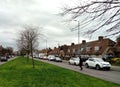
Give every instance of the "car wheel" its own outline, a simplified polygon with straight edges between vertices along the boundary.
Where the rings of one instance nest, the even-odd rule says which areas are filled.
[[[88,68],[89,68],[89,66],[86,62],[85,67]]]
[[[109,70],[110,70],[110,66],[109,68],[106,69]]]
[[[76,65],[76,63],[73,64]]]
[[[99,70],[100,70],[100,66],[98,65],[96,65],[96,69]]]

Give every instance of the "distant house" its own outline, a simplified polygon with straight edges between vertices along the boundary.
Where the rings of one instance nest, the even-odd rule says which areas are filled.
[[[2,49],[3,49],[2,45],[0,45],[0,57],[2,54]]]
[[[59,48],[54,47],[54,49],[49,52],[48,55],[59,55]]]
[[[49,55],[49,53],[53,50],[50,48],[45,49],[39,50],[40,55],[41,53],[45,55]]]
[[[68,56],[73,57],[77,55],[76,53],[79,48],[80,48],[80,44],[77,44],[71,43],[70,47],[69,45],[67,51],[66,50],[66,55],[70,55]]]
[[[112,55],[112,56],[120,58],[120,44],[117,42],[116,44],[108,49],[106,54],[108,55]]]

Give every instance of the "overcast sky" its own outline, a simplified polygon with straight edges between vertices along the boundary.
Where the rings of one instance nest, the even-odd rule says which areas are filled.
[[[28,25],[33,25],[42,27],[42,32],[46,37],[42,40],[41,38],[39,49],[47,48],[46,47],[46,40],[43,40],[46,39],[47,39],[47,47],[52,47],[52,48],[59,45],[63,45],[65,44],[69,45],[73,42],[77,44],[78,42],[77,31],[72,32],[71,33],[70,28],[75,27],[73,26],[78,23],[73,22],[69,23],[64,22],[65,20],[64,18],[57,14],[59,13],[63,10],[60,9],[67,4],[68,4],[72,6],[73,4],[73,6],[79,3],[74,1],[76,0],[0,0],[0,44],[4,45],[2,46],[7,46],[14,47],[16,50],[16,44],[15,40],[16,40],[18,36],[18,32],[23,29],[23,26],[27,24]],[[82,36],[80,36],[80,41],[84,39],[88,40],[89,42],[89,38],[86,38]]]

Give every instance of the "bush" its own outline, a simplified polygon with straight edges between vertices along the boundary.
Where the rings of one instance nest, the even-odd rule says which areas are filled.
[[[120,65],[120,58],[112,58],[111,61],[111,63],[116,65]]]

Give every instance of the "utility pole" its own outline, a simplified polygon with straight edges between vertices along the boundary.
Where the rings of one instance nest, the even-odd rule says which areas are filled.
[[[46,55],[48,55],[47,52],[47,39],[45,40],[46,42]]]

